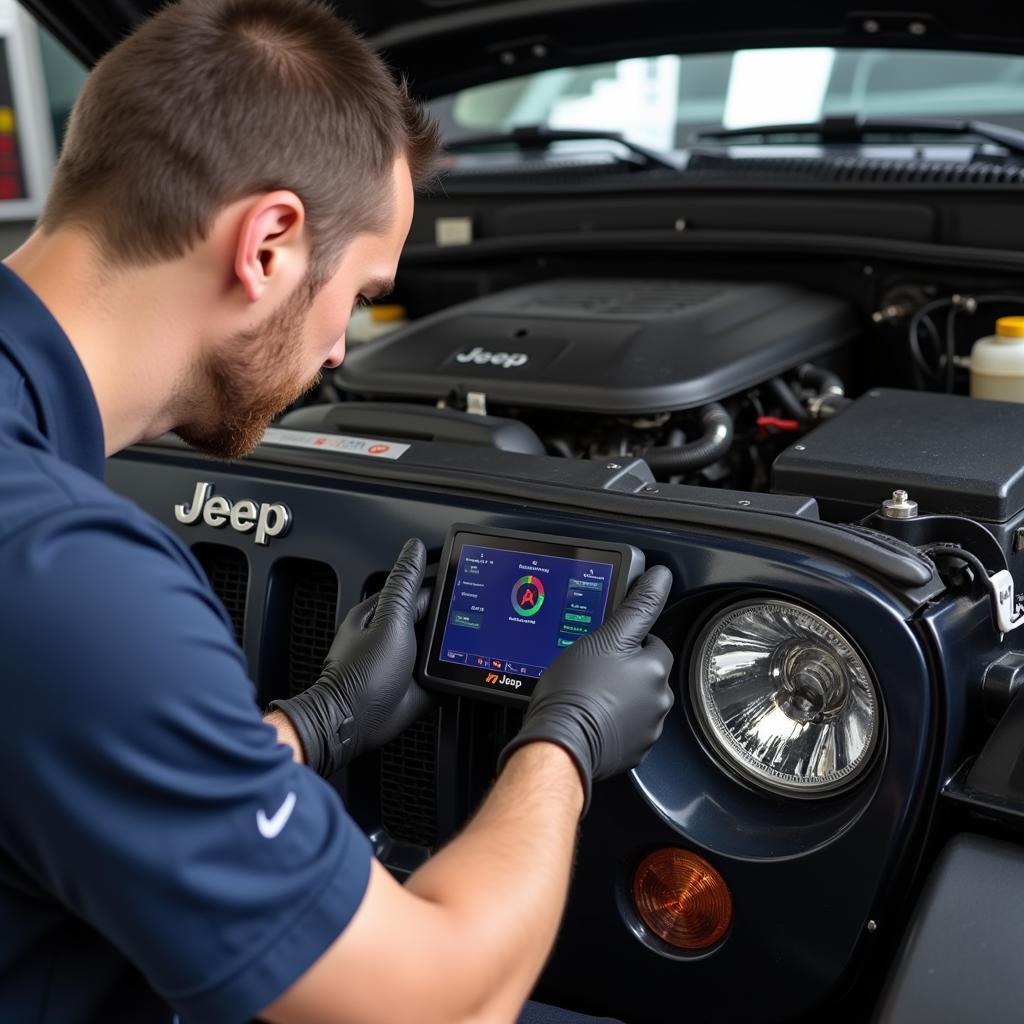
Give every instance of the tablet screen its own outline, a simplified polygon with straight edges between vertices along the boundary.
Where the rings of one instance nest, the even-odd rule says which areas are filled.
[[[454,536],[441,593],[428,669],[432,676],[529,697],[542,674],[561,652],[599,626],[610,608],[621,563],[620,553],[546,543],[463,534]]]

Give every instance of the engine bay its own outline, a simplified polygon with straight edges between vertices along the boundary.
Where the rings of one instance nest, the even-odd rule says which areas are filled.
[[[506,290],[442,310],[373,345],[357,349],[338,370],[337,381],[349,391],[442,400],[455,388],[483,394],[491,404],[535,410],[554,410],[632,418],[685,411],[734,396],[797,365],[836,350],[856,333],[856,318],[840,300],[783,284],[688,280],[608,278],[602,279],[566,278]]]
[[[350,395],[435,401],[438,406],[511,418],[531,426],[547,452],[567,457],[607,459],[643,457],[661,479],[691,477],[732,456],[737,418],[744,431],[752,414],[755,430],[808,414],[800,402],[843,393],[840,378],[811,364],[810,360],[835,358],[858,333],[854,312],[840,300],[791,285],[707,280],[613,278],[563,278],[504,290],[443,309],[352,353],[338,370],[334,381]],[[753,392],[763,385],[790,402],[787,410],[768,400],[772,418]],[[711,480],[750,487],[739,467],[724,474],[720,465]],[[797,367],[801,393],[790,392],[782,377]]]
[[[981,509],[958,497],[966,486],[980,493],[1004,493],[1020,475],[1015,456],[1001,457],[987,441],[1024,429],[1024,405],[971,398],[970,346],[982,335],[991,335],[1000,316],[1024,310],[1024,302],[1003,285],[943,295],[944,285],[903,280],[875,283],[873,266],[864,265],[859,276],[870,285],[867,296],[785,281],[685,277],[561,276],[490,290],[463,301],[437,302],[451,288],[439,287],[422,315],[405,321],[373,341],[355,344],[328,384],[327,396],[339,399],[330,412],[330,429],[398,440],[454,441],[511,451],[619,464],[642,458],[658,481],[741,491],[801,495],[819,500],[823,518],[844,522],[876,510],[895,489],[918,488],[930,513],[974,515],[1005,523],[1024,503],[993,502]],[[821,438],[843,437],[846,450],[808,451],[817,430],[834,418],[837,422]],[[282,425],[296,428],[325,425],[311,409],[289,413]],[[422,270],[412,292],[424,296]],[[879,389],[894,393],[887,402],[876,401]]]

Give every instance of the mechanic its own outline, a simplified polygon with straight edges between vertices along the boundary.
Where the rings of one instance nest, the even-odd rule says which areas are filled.
[[[340,363],[351,307],[388,290],[411,222],[414,186],[425,179],[437,144],[436,127],[368,47],[335,14],[307,0],[188,0],[163,9],[98,63],[77,102],[47,205],[34,233],[0,270],[0,644],[6,725],[0,760],[0,1018],[14,1021],[155,1021],[392,1022],[513,1021],[552,946],[567,889],[576,831],[592,782],[636,765],[657,737],[671,702],[668,649],[648,632],[668,597],[670,573],[650,569],[603,626],[565,652],[542,678],[521,732],[503,752],[494,788],[466,830],[401,886],[379,864],[326,777],[395,735],[429,704],[412,677],[425,553],[419,540],[406,543],[381,592],[345,617],[315,686],[262,716],[227,617],[193,557],[171,533],[103,485],[104,456],[171,430],[208,455],[234,458],[252,449],[270,419],[307,390],[322,367]]]

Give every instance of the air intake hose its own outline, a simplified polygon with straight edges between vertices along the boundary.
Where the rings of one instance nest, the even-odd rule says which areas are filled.
[[[700,421],[703,432],[701,436],[693,441],[678,447],[660,446],[649,448],[643,456],[653,472],[659,476],[683,475],[710,465],[722,458],[730,449],[734,434],[732,417],[720,403],[712,403],[701,410]]]

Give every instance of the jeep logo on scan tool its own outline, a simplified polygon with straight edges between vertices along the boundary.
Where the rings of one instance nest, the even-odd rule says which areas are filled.
[[[504,686],[518,690],[523,684],[523,680],[502,674],[500,676],[496,673],[488,673],[484,679],[487,684]]]
[[[247,498],[235,503],[222,496],[212,496],[212,483],[199,481],[196,486],[190,505],[180,504],[174,506],[174,514],[177,521],[186,525],[194,525],[201,519],[207,525],[218,529],[227,525],[238,532],[245,533],[255,529],[254,539],[256,544],[267,545],[270,539],[287,533],[291,525],[292,517],[288,507],[279,503],[258,503]]]
[[[464,364],[491,365],[506,369],[521,367],[529,361],[528,353],[519,352],[515,353],[501,352],[493,353],[484,349],[479,345],[468,351],[463,351],[456,355],[456,362]]]

